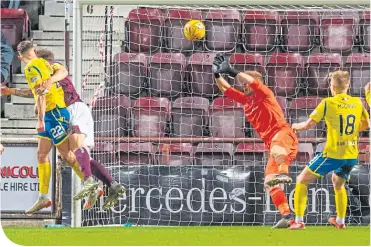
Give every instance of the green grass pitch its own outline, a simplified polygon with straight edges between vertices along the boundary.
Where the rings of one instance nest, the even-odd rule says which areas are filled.
[[[296,231],[292,231],[284,229],[270,229],[270,227],[254,226],[256,227],[246,226],[247,227],[239,226],[232,227],[220,226],[213,226],[211,227],[110,227],[88,228],[31,228],[9,227],[3,228],[4,232],[10,240],[20,245],[44,245],[48,246],[53,245],[70,245],[74,246],[89,245],[95,246],[140,245],[204,245],[257,245],[261,246],[268,245],[275,245],[282,246],[289,245],[306,246],[310,245],[339,246],[370,246],[370,227],[350,227],[345,230],[339,230],[329,226],[309,226],[306,230]]]

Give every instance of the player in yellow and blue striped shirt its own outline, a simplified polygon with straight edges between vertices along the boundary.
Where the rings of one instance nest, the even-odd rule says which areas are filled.
[[[353,97],[347,94],[350,83],[349,73],[345,71],[337,71],[330,74],[331,82],[330,86],[333,97],[325,98],[310,115],[308,120],[297,124],[293,124],[293,129],[297,132],[312,128],[324,118],[327,128],[327,142],[325,146],[324,151],[313,158],[302,172],[297,178],[294,199],[294,205],[296,217],[294,223],[293,221],[289,229],[305,229],[303,219],[307,201],[307,187],[310,182],[333,171],[332,179],[335,192],[335,200],[336,204],[337,218],[330,218],[329,222],[337,228],[345,228],[345,219],[347,204],[347,196],[344,184],[349,178],[350,173],[353,167],[357,164],[358,152],[358,133],[369,128],[369,114],[364,108],[362,101],[359,97]]]

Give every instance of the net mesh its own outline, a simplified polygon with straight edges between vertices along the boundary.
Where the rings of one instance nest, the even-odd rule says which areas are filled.
[[[255,70],[261,73],[265,82],[274,93],[289,123],[299,122],[307,118],[323,97],[329,96],[328,73],[341,69],[349,71],[351,75],[351,95],[365,97],[363,88],[370,79],[369,42],[370,28],[368,6],[127,6],[106,6],[91,5],[83,7],[82,57],[83,61],[83,99],[91,106],[95,123],[96,145],[93,156],[104,163],[116,180],[125,185],[128,190],[117,206],[106,211],[101,209],[105,195],[96,206],[82,214],[82,226],[119,224],[162,225],[269,225],[281,218],[263,187],[264,170],[268,155],[258,134],[245,119],[243,106],[222,96],[215,83],[211,71],[211,64],[216,53],[221,52],[227,55],[234,66],[240,71]],[[347,186],[349,195],[348,223],[369,224],[369,161],[365,153],[368,133],[362,133],[360,164],[354,170]],[[335,215],[334,196],[330,174],[309,186],[307,215],[305,220],[310,224],[326,224],[329,216]],[[312,130],[305,131],[299,134],[300,144],[297,158],[290,167],[290,175],[294,180],[317,151],[321,152],[325,138],[325,123],[320,123]],[[206,26],[206,36],[200,41],[187,41],[183,35],[183,26],[191,19],[201,20]],[[294,184],[285,188],[292,210],[293,208]],[[241,83],[230,78],[225,78],[237,89],[242,89]]]

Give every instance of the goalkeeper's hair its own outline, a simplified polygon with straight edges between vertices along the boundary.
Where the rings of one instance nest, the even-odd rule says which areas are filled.
[[[53,61],[54,61],[55,57],[54,59],[54,53],[52,51],[45,49],[39,49],[41,50],[37,50],[37,57],[42,58],[48,61],[48,62]]]
[[[350,72],[340,70],[330,73],[330,77],[333,84],[336,88],[336,89],[343,90],[347,89],[348,86],[350,82],[350,77],[349,73]]]
[[[264,83],[264,81],[263,77],[261,73],[257,71],[245,71],[244,73],[251,76],[252,77],[257,80],[263,83]]]

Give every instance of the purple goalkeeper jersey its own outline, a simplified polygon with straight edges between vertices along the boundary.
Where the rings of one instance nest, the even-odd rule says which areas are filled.
[[[78,93],[77,93],[73,84],[70,77],[68,76],[61,80],[60,79],[59,84],[62,88],[64,92],[64,95],[65,103],[67,107],[75,103],[76,102],[82,102],[82,101]],[[58,62],[51,62],[50,64],[52,65]]]

